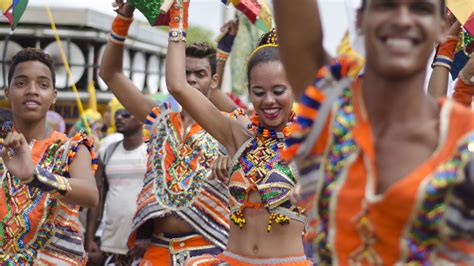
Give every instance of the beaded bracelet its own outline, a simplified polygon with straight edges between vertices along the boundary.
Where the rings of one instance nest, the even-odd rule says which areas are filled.
[[[130,26],[133,21],[133,17],[126,17],[122,15],[118,14],[117,15],[112,24],[112,29],[109,36],[109,40],[119,45],[123,45],[125,42]]]
[[[32,187],[35,187],[43,191],[60,196],[66,195],[71,189],[70,183],[69,183],[68,179],[62,176],[54,174],[38,166],[36,166],[33,176],[28,180],[24,181],[24,183]]]

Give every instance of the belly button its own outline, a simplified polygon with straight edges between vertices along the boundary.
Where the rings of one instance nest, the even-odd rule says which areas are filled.
[[[252,249],[254,254],[258,254],[259,249],[257,245],[254,245]]]

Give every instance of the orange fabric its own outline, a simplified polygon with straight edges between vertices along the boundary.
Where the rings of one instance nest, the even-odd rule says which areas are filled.
[[[144,255],[144,256],[139,265],[143,266],[156,265],[172,265],[170,259],[171,251],[178,252],[187,250],[191,250],[194,248],[209,246],[215,246],[203,237],[204,236],[197,235],[196,236],[180,241],[179,239],[176,241],[171,240],[169,248],[158,246],[153,244],[149,244]]]
[[[353,91],[354,107],[357,123],[353,131],[354,138],[363,151],[348,170],[346,179],[337,195],[337,206],[335,210],[335,230],[334,247],[337,259],[341,263],[348,262],[364,244],[360,231],[359,225],[364,222],[370,225],[379,237],[372,246],[374,257],[379,257],[384,265],[393,265],[400,258],[400,240],[404,232],[405,226],[410,217],[414,205],[417,198],[418,189],[425,177],[435,170],[438,165],[450,157],[457,142],[465,133],[472,129],[472,124],[465,121],[473,121],[474,117],[472,113],[458,105],[454,106],[449,119],[450,125],[446,140],[439,152],[431,157],[406,176],[398,180],[383,194],[380,200],[366,203],[367,207],[365,212],[363,206],[366,196],[366,184],[372,180],[373,188],[376,188],[376,181],[377,173],[368,172],[363,154],[366,154],[369,160],[368,164],[371,169],[375,169],[375,157],[371,130],[361,99],[361,83],[357,82]],[[366,220],[358,219],[360,217],[366,217]],[[375,262],[365,261],[370,265]]]
[[[39,222],[43,218],[46,201],[45,203],[46,197],[40,197],[37,207],[32,210],[28,213],[28,217],[32,223],[30,224],[31,228],[30,234],[27,234],[24,239],[24,242],[27,243],[33,239],[38,228]],[[65,140],[67,137],[63,134],[54,130],[49,137],[45,139],[36,141],[34,146],[32,150],[32,157],[34,164],[38,163],[46,149],[50,145],[58,139]],[[3,190],[0,190],[0,217],[5,217],[8,213],[8,209],[6,205],[7,201]],[[26,195],[25,196],[25,200],[27,200]],[[10,226],[16,226],[15,224]]]
[[[472,99],[474,96],[474,86],[470,86],[465,84],[461,79],[458,79],[458,80],[454,89],[453,98],[455,101],[466,106],[470,108],[472,103]]]
[[[119,15],[117,15],[113,21],[112,24],[112,32],[113,32],[121,37],[127,37],[130,26],[133,21],[133,18],[131,17],[127,17]]]
[[[451,61],[454,57],[454,54],[456,47],[458,43],[458,38],[454,37],[450,37],[446,42],[440,45],[438,50],[437,52],[437,56],[445,56],[451,59]]]
[[[57,140],[59,139],[63,141],[67,140],[67,136],[62,133],[55,131],[53,131],[49,137],[45,139],[36,141],[32,150],[32,156],[34,163],[38,163],[46,149],[53,143]]]

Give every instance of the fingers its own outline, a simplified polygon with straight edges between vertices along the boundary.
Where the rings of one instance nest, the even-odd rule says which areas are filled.
[[[22,146],[27,144],[25,137],[24,138],[23,134],[15,132],[12,132],[7,135],[7,136],[3,141],[3,145],[4,147],[16,150],[20,149]]]
[[[294,205],[298,205],[298,202],[301,201],[301,186],[299,182],[290,193],[289,198],[290,198],[290,202]]]
[[[216,167],[217,168],[216,171],[217,178],[222,182],[223,182],[227,183],[228,179],[228,170],[230,163],[230,157],[228,156],[221,156],[223,157],[219,157]]]

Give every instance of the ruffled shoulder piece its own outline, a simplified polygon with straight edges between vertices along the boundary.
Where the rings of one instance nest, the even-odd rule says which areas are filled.
[[[313,83],[305,91],[296,109],[296,121],[292,126],[291,130],[292,134],[286,139],[287,148],[282,151],[281,154],[283,159],[289,161],[296,157],[303,157],[309,155],[317,140],[323,130],[333,105],[344,89],[349,87],[360,68],[357,61],[346,56],[342,56],[334,64],[326,65],[316,72],[315,79]],[[306,144],[302,145],[303,141]]]
[[[152,134],[153,129],[155,123],[160,116],[165,115],[171,112],[172,112],[172,110],[171,103],[167,102],[163,102],[160,106],[156,106],[154,107],[146,118],[144,122],[144,128],[143,133],[144,137],[144,141],[148,143]]]
[[[93,150],[94,147],[92,138],[88,136],[83,131],[76,133],[73,137],[69,138],[67,142],[65,143],[65,147],[63,155],[63,162],[66,162],[65,166],[64,171],[66,177],[69,177],[69,166],[73,161],[77,153],[77,151],[80,145],[83,145],[89,150],[92,160],[91,159],[92,169],[95,171],[98,165],[98,160]]]

